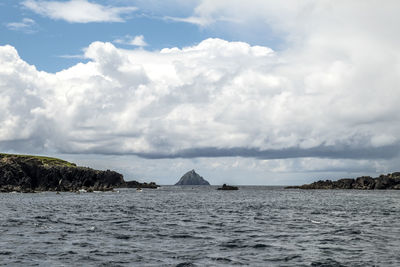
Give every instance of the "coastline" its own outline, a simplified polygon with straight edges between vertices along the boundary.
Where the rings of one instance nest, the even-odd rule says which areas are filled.
[[[125,181],[122,174],[111,170],[102,171],[86,167],[77,166],[77,165],[60,159],[47,157],[27,155],[0,154],[0,192],[14,192],[31,193],[47,191],[76,192],[80,190],[84,190],[88,192],[99,191],[111,191],[114,187],[125,188],[156,188],[159,186],[153,182],[149,183],[142,183],[135,181]]]
[[[346,178],[340,179],[336,181],[328,180],[321,180],[314,182],[310,184],[306,184],[298,186],[288,186],[284,188],[287,189],[343,189],[369,190],[400,190],[400,172],[394,172],[387,174],[381,174],[379,177],[373,178],[369,176],[363,176],[355,178]]]

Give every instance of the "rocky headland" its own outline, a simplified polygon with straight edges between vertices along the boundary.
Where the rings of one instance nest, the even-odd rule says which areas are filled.
[[[136,187],[147,188],[155,188],[158,186],[154,183],[141,183],[134,181],[125,181],[122,174],[109,170],[104,171],[92,169],[87,167],[80,167],[75,164],[60,159],[47,157],[23,155],[4,154],[0,154],[0,192],[20,192],[61,191],[78,191],[84,188],[87,192],[96,191],[109,191],[116,187],[127,187],[132,188]]]
[[[174,185],[209,185],[211,184],[193,170],[191,170],[182,176],[178,182]]]
[[[385,189],[400,190],[400,172],[395,172],[385,175],[383,174],[378,177],[374,178],[368,176],[364,176],[353,179],[349,178],[340,179],[336,181],[328,180],[320,180],[316,182],[299,186],[289,186],[285,188],[290,189],[346,189],[369,190],[383,190]]]

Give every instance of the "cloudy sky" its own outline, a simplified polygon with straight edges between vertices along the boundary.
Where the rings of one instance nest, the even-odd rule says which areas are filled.
[[[161,184],[173,184],[187,171],[195,169],[212,183],[284,185],[305,183],[318,179],[373,175],[400,170],[400,15],[400,2],[396,0],[306,0],[302,1],[280,0],[99,0],[1,0],[0,5],[0,152],[51,155],[96,168],[117,170],[124,174],[126,180],[155,181]]]

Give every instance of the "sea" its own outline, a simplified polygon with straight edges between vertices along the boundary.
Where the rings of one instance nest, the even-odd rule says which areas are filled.
[[[237,191],[219,191],[213,186],[163,186],[158,189],[145,189],[141,192],[134,189],[119,189],[115,192],[83,193],[63,193],[47,192],[30,194],[14,193],[0,193],[0,266],[7,266],[400,266],[400,191],[312,190],[285,189],[281,187],[243,186]]]

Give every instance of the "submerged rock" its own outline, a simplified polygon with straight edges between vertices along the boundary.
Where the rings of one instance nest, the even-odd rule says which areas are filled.
[[[224,184],[223,185],[222,187],[217,189],[218,190],[238,190],[239,188],[235,186],[232,186]]]
[[[178,182],[174,185],[209,185],[211,184],[193,170],[191,170],[182,176]]]
[[[340,179],[336,181],[328,180],[320,180],[316,182],[299,186],[289,186],[285,188],[290,189],[345,189],[369,190],[380,189],[387,189],[400,190],[400,172],[395,172],[390,174],[384,175],[383,174],[376,178],[373,178],[369,176],[364,176],[353,179],[349,178]]]

